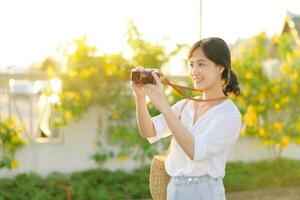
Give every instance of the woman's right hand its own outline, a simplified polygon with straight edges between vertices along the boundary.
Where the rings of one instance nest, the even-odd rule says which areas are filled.
[[[145,92],[143,90],[143,85],[141,84],[134,83],[132,80],[130,85],[132,89],[134,92],[135,97],[141,98],[145,98],[146,96]]]

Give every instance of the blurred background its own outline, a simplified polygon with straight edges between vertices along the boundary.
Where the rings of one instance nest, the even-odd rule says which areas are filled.
[[[243,121],[240,138],[232,149],[228,159],[224,181],[227,199],[231,200],[242,199],[300,199],[300,94],[300,3],[296,0],[254,0],[250,1],[226,0],[175,0],[153,1],[141,0],[84,0],[43,0],[11,1],[0,0],[0,186],[0,200],[18,199],[151,199],[149,188],[149,173],[151,161],[154,155],[164,154],[170,141],[169,137],[152,145],[146,140],[140,137],[135,118],[135,106],[133,94],[130,88],[130,71],[137,66],[160,69],[173,83],[189,86],[193,85],[188,73],[187,60],[188,48],[203,37],[221,37],[229,44],[232,55],[232,68],[237,74],[242,94],[237,99],[230,96],[241,111]],[[170,105],[183,98],[170,87],[164,88]],[[159,114],[149,101],[149,108],[151,116]]]

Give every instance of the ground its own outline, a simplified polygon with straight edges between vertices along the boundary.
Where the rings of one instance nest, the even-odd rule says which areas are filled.
[[[288,188],[280,188],[264,189],[252,191],[247,191],[233,192],[227,193],[226,198],[227,196],[227,200],[276,200],[300,200],[300,187],[290,187]]]

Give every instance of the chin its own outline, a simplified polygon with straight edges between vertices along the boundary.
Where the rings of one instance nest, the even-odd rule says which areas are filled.
[[[194,84],[194,88],[200,90],[205,90],[207,87],[202,84]]]

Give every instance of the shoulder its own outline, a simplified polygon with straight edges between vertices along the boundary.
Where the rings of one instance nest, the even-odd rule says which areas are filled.
[[[228,99],[224,102],[224,104],[218,111],[218,113],[216,119],[223,119],[228,118],[230,119],[235,118],[239,120],[241,120],[241,114],[239,109],[233,101],[234,100]]]

